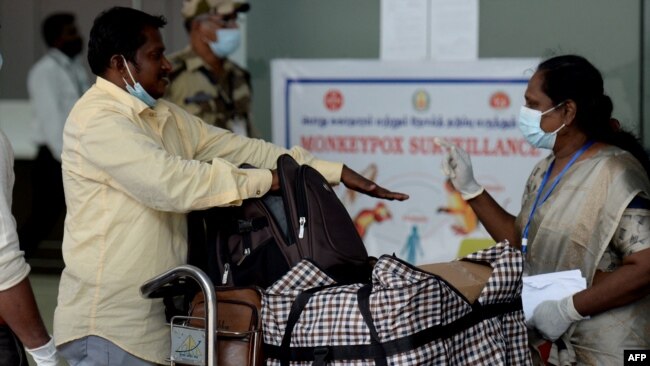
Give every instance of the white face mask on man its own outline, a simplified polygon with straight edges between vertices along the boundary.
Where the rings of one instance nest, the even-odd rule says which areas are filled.
[[[156,103],[156,99],[155,99],[144,89],[140,83],[135,80],[129,68],[128,63],[124,56],[122,55],[127,71],[134,85],[132,86],[123,78],[122,78],[126,86],[127,91],[132,95],[142,101],[150,107],[153,108]]]
[[[554,110],[564,104],[563,102],[543,112],[523,106],[521,107],[519,115],[519,128],[528,142],[533,146],[538,148],[551,149],[553,148],[555,143],[557,134],[566,124],[562,124],[559,128],[552,132],[546,132],[541,127],[541,120],[542,116]]]

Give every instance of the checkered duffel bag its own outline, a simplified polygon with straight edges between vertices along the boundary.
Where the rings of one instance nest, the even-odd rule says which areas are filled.
[[[279,280],[266,290],[263,307],[264,350],[268,365],[416,365],[530,365],[525,324],[521,303],[521,288],[522,258],[519,252],[505,243],[500,243],[493,247],[473,254],[463,259],[490,264],[493,270],[477,301],[471,303],[453,286],[438,276],[422,271],[392,256],[382,255],[375,266],[371,284],[338,285],[325,273],[307,260],[301,261]]]

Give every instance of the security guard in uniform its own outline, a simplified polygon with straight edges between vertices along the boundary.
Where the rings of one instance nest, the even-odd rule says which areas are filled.
[[[237,13],[249,11],[249,3],[230,0],[184,0],[182,11],[185,20],[185,26],[189,34],[190,43],[187,48],[168,57],[173,66],[173,70],[170,76],[171,82],[165,98],[181,106],[189,112],[201,118],[207,123],[250,137],[258,137],[251,121],[251,89],[250,74],[227,58],[239,47],[241,34],[237,22]]]

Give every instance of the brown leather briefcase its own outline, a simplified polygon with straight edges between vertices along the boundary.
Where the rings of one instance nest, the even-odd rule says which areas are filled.
[[[263,364],[262,345],[262,321],[261,317],[262,301],[262,291],[256,287],[224,287],[215,287],[217,298],[217,365],[222,366],[250,366]],[[205,328],[205,315],[204,296],[203,292],[199,292],[192,301],[189,314],[192,318],[189,323],[190,327]]]

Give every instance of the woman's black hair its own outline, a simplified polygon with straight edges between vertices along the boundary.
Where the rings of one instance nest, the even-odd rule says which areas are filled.
[[[143,31],[146,27],[162,28],[166,23],[164,16],[154,16],[135,9],[124,7],[113,7],[99,14],[95,20],[91,30],[88,45],[88,61],[92,72],[101,77],[109,66],[111,57],[115,55],[122,55],[128,60],[134,62],[136,51],[147,41]]]
[[[575,118],[578,128],[585,133],[590,140],[602,142],[617,146],[631,153],[644,167],[646,173],[650,178],[650,160],[638,138],[630,132],[622,130],[617,120],[612,118],[613,105],[611,100],[604,92],[603,79],[599,70],[583,57],[575,55],[563,55],[548,59],[540,63],[537,70],[542,74],[543,80],[542,90],[552,101],[556,105],[567,100],[573,100],[577,105]]]

